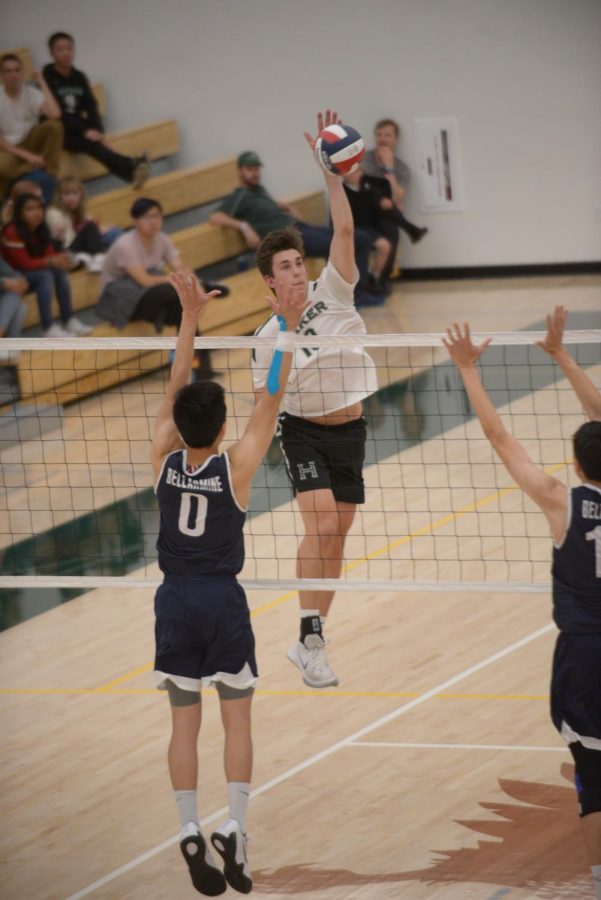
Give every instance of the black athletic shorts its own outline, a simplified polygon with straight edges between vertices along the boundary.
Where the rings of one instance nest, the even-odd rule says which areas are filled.
[[[364,484],[362,471],[365,457],[366,421],[364,417],[338,425],[325,425],[314,423],[284,412],[279,418],[278,434],[289,478],[295,494],[322,489],[331,489],[336,500],[353,504],[361,504],[365,502]]]
[[[184,690],[197,691],[215,681],[221,681],[233,687],[245,688],[253,683],[258,674],[255,656],[255,644],[245,592],[234,576],[166,576],[155,596],[155,632],[156,650],[154,667],[156,684],[164,690],[168,678]]]
[[[557,640],[553,660],[551,691],[551,715],[555,726],[561,734],[564,723],[581,738],[586,747],[586,739],[591,738],[601,742],[601,634],[575,634],[561,632]]]

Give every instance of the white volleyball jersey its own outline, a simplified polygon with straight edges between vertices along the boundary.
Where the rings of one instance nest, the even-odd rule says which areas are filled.
[[[284,401],[284,409],[292,415],[308,418],[322,416],[351,405],[376,392],[378,388],[375,365],[363,347],[331,347],[316,348],[302,347],[296,348]],[[367,333],[365,325],[354,304],[354,286],[343,279],[329,261],[316,281],[308,282],[308,298],[310,304],[296,330],[298,336],[362,335]],[[258,347],[253,350],[252,365],[254,389],[259,391],[264,387],[273,355],[273,347]],[[262,336],[276,336],[279,330],[278,318],[273,314],[254,334]]]

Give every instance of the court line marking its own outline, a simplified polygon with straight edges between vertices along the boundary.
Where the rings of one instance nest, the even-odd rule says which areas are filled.
[[[550,623],[517,640],[491,655],[449,678],[385,715],[311,756],[250,792],[250,797],[255,798],[277,786],[384,725],[391,722],[466,678],[491,665],[556,628],[554,623]],[[171,846],[179,842],[179,833],[131,860],[67,898],[67,900],[78,900],[117,878]],[[223,807],[201,820],[201,827],[209,824],[227,813],[227,807]]]
[[[518,745],[493,745],[446,743],[391,742],[380,742],[357,741],[349,743],[349,746],[357,747],[380,748],[412,748],[435,749],[462,749],[477,750],[510,751],[555,752],[569,752],[567,747],[557,747]]]
[[[306,697],[317,701],[323,698],[386,699],[414,698],[420,695],[420,691],[361,691],[315,690],[255,689],[255,697]],[[0,688],[0,695],[56,695],[60,696],[109,694],[121,696],[126,695],[150,695],[158,697],[157,689],[153,688],[113,688],[109,690],[102,688],[35,688]],[[451,700],[490,700],[513,701],[549,701],[549,694],[530,694],[479,692],[443,692],[434,699]],[[218,694],[214,689],[207,689],[202,693],[206,696]]]
[[[431,523],[394,541],[388,543],[383,547],[364,556],[359,559],[353,560],[343,566],[340,574],[345,574],[391,550],[410,543],[413,539],[427,534],[466,515],[492,503],[508,494],[520,490],[516,484],[499,490],[467,505],[454,512],[450,513]],[[262,605],[251,611],[252,619],[275,608],[291,599],[296,595],[298,591],[289,591],[279,597]],[[148,663],[143,666],[121,676],[100,687],[105,690],[129,680],[152,669],[153,663]],[[570,464],[570,460],[555,464],[544,469],[547,474],[554,474]]]

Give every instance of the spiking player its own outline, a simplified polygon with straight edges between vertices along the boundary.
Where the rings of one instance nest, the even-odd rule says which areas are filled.
[[[540,508],[546,517],[554,543],[552,572],[553,588],[553,617],[560,631],[554,653],[551,688],[551,714],[554,724],[568,745],[574,759],[583,838],[597,893],[601,900],[601,421],[591,421],[579,427],[573,438],[575,471],[582,484],[572,489],[542,471],[531,461],[523,447],[504,427],[480,380],[476,364],[490,340],[477,347],[472,343],[468,324],[462,329],[455,323],[442,340],[458,368],[470,400],[486,436],[515,482]]]
[[[250,710],[257,673],[253,635],[245,593],[235,578],[244,562],[243,526],[253,478],[272,440],[278,408],[290,370],[295,331],[306,303],[305,294],[292,285],[275,300],[269,301],[281,324],[268,389],[261,394],[241,439],[221,455],[218,450],[225,433],[226,410],[223,387],[212,381],[187,384],[193,360],[195,329],[209,299],[220,292],[203,293],[195,277],[175,274],[168,279],[179,295],[183,313],[167,394],[157,415],[152,450],[152,464],[160,513],[160,528],[157,544],[159,564],[165,578],[155,597],[155,675],[159,689],[167,690],[171,706],[172,732],[168,755],[169,769],[182,824],[180,845],[196,890],[211,897],[225,892],[227,883],[240,893],[249,893],[253,885],[247,860],[245,826],[252,765]],[[229,819],[211,835],[211,842],[225,862],[223,875],[201,835],[197,805],[198,737],[201,721],[201,684],[217,688],[225,734],[224,764],[228,790]]]
[[[367,429],[360,402],[378,389],[375,369],[370,356],[360,347],[332,347],[316,349],[297,348],[285,403],[285,411],[280,417],[280,439],[288,474],[303,520],[305,534],[298,549],[297,574],[300,578],[336,578],[340,575],[346,536],[352,524],[358,504],[364,503],[363,464]],[[354,304],[354,287],[359,275],[355,264],[353,217],[341,178],[324,172],[334,230],[328,262],[317,281],[308,282],[302,239],[294,227],[275,231],[264,238],[257,252],[257,263],[264,280],[279,299],[291,286],[304,292],[309,305],[296,331],[300,335],[365,335],[366,327]],[[335,592],[306,590],[300,592],[301,619],[299,640],[288,652],[289,659],[300,669],[305,683],[317,689],[339,684],[327,660],[322,629]],[[254,390],[260,391],[265,383],[269,362],[269,355],[259,348],[253,355]],[[274,315],[256,333],[273,336],[279,327]],[[337,114],[326,111],[325,126],[338,122]],[[318,132],[324,128],[324,115],[318,114]],[[313,149],[314,139],[305,133],[309,146]]]

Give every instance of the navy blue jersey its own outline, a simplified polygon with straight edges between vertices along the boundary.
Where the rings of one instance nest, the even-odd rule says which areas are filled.
[[[601,489],[585,484],[569,491],[568,525],[562,544],[554,546],[552,571],[553,581],[553,617],[560,630],[566,633],[601,633]]]
[[[242,568],[244,561],[244,548],[243,529],[246,513],[237,503],[231,486],[228,454],[210,456],[203,465],[193,468],[186,464],[186,450],[177,450],[165,459],[156,487],[160,513],[160,525],[157,547],[160,570],[167,575],[236,575]]]

